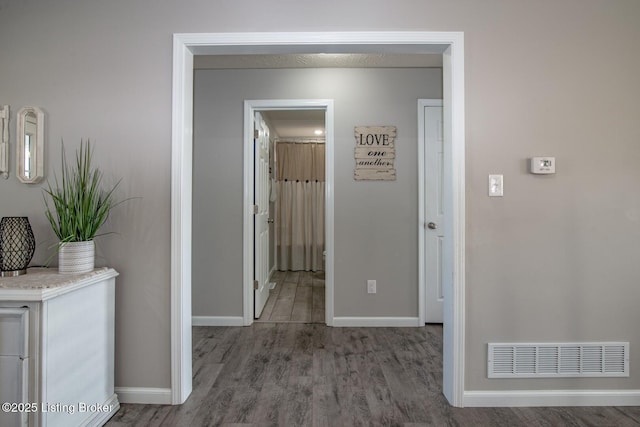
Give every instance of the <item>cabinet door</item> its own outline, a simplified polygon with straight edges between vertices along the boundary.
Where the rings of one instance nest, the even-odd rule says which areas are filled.
[[[0,307],[0,356],[18,356],[24,358],[29,356],[28,351],[28,316],[29,310],[25,307],[14,308],[10,307]]]
[[[1,307],[0,312],[0,403],[8,403],[12,406],[8,412],[0,410],[0,426],[26,426],[28,422],[28,413],[16,404],[28,402],[28,317],[29,309],[24,307]]]
[[[0,410],[0,426],[12,427],[25,426],[28,424],[28,412],[21,410],[24,408],[16,406],[18,403],[28,403],[28,396],[27,392],[28,388],[28,359],[22,359],[16,356],[0,356],[0,374],[1,378],[0,385],[0,403],[16,404],[9,408],[11,411]]]

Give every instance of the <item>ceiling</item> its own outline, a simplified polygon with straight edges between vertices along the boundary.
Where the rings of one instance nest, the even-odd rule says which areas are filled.
[[[442,68],[442,54],[419,54],[397,53],[367,54],[328,54],[321,53],[317,54],[265,54],[231,55],[194,55],[194,69],[268,69],[291,68],[437,68]],[[276,110],[261,112],[269,123],[272,130],[281,138],[318,138],[314,131],[318,129],[324,130],[324,110]]]
[[[275,133],[278,138],[324,138],[325,118],[325,110],[273,110],[260,112],[268,123],[270,127]],[[322,130],[324,134],[318,135],[313,132],[317,130]]]

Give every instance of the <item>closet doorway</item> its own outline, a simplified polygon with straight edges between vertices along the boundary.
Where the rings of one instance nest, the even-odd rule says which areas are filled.
[[[253,170],[253,220],[252,301],[251,314],[255,322],[312,323],[326,324],[329,296],[333,293],[327,279],[329,242],[328,209],[332,207],[330,186],[332,170],[328,165],[331,126],[327,125],[328,109],[322,101],[320,106],[301,106],[301,100],[284,107],[281,100],[279,106],[264,107],[256,106],[245,112],[252,120],[253,138],[253,164],[249,170]]]

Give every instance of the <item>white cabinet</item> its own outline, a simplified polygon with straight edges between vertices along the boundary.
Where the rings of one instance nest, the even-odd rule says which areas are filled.
[[[102,426],[120,407],[114,388],[114,332],[115,278],[118,273],[109,268],[101,268],[88,273],[62,276],[52,269],[30,269],[27,275],[0,279],[0,397],[1,403],[6,401],[20,403],[18,412],[4,412],[0,417],[0,426],[41,426],[45,427]],[[16,320],[19,315],[9,313],[21,313],[21,321]]]
[[[12,308],[8,307],[0,308],[0,403],[10,402],[23,403],[28,402],[28,365],[29,359],[28,336],[28,320],[29,310],[25,307]],[[28,412],[13,411],[5,409],[0,411],[0,426],[28,426]]]

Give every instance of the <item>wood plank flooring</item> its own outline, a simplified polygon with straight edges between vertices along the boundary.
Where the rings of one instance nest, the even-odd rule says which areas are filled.
[[[271,280],[277,285],[271,291],[260,318],[255,321],[262,322],[276,322],[325,323],[325,285],[324,272],[286,271],[276,271]]]
[[[442,326],[434,325],[418,328],[331,328],[317,324],[289,323],[256,323],[249,327],[193,327],[193,393],[183,405],[140,405],[124,404],[108,423],[109,427],[136,426],[279,426],[288,427],[311,426],[316,427],[383,426],[419,427],[430,426],[528,426],[640,426],[640,407],[514,408],[452,408],[442,394]]]

